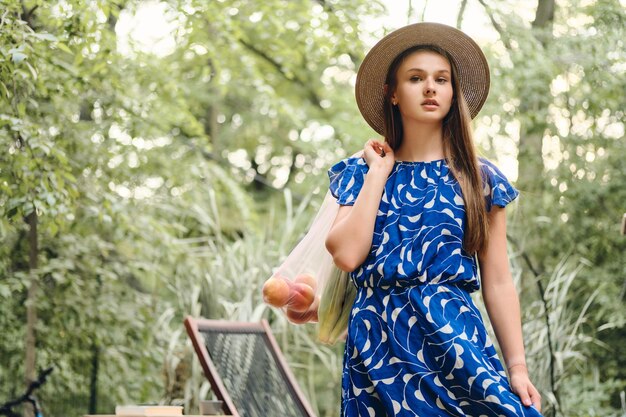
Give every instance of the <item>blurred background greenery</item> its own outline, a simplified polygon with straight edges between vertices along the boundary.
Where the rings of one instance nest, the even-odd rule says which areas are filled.
[[[409,22],[432,20],[457,26],[474,36],[485,50],[492,70],[492,94],[474,124],[480,152],[498,163],[523,194],[509,213],[510,255],[524,310],[524,332],[532,376],[543,395],[545,416],[626,416],[626,363],[625,335],[626,238],[618,233],[626,205],[626,145],[624,140],[626,4],[623,0],[462,0],[441,2],[349,0],[150,0],[0,0],[0,403],[23,392],[25,379],[51,364],[57,368],[40,395],[48,416],[77,416],[88,413],[112,413],[115,404],[184,399],[188,412],[196,412],[198,399],[210,395],[181,323],[185,315],[246,320],[268,319],[296,375],[319,416],[338,416],[342,347],[317,344],[313,325],[294,326],[262,303],[259,287],[304,233],[327,189],[326,169],[337,160],[358,150],[373,134],[359,114],[352,94],[356,69],[374,39]],[[138,27],[161,35],[161,41],[142,40]]]

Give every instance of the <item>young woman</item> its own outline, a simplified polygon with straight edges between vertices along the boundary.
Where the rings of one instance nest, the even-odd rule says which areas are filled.
[[[470,123],[486,99],[489,87],[489,70],[483,53],[471,38],[454,28],[434,23],[420,23],[401,28],[382,39],[366,56],[357,74],[356,95],[360,111],[369,124],[384,137],[384,142],[370,140],[364,145],[363,156],[344,159],[329,169],[330,189],[341,206],[325,243],[337,266],[350,273],[358,294],[352,309],[345,348],[342,387],[342,416],[540,416],[540,395],[529,379],[522,337],[519,302],[509,268],[506,246],[506,220],[504,207],[519,194],[491,162],[477,158],[472,139]],[[506,370],[502,365],[469,293],[478,290],[481,282],[485,305],[503,354]]]

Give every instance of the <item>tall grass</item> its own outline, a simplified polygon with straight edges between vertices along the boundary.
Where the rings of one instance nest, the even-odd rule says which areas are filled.
[[[530,280],[522,281],[524,269],[534,270],[524,257],[522,251],[511,253],[511,265],[513,277],[521,297],[523,331],[528,365],[532,380],[542,394],[543,412],[546,417],[611,416],[625,415],[614,410],[602,408],[602,404],[608,402],[609,387],[613,385],[613,381],[600,381],[598,365],[589,361],[591,349],[601,347],[599,341],[594,337],[596,330],[585,324],[590,322],[590,311],[600,290],[600,285],[591,293],[582,293],[574,284],[577,279],[583,279],[586,272],[585,267],[588,263],[583,259],[578,260],[565,255],[551,273],[545,276],[537,274]]]
[[[591,348],[602,347],[594,335],[597,330],[585,325],[590,322],[590,310],[600,290],[599,285],[592,293],[583,293],[573,285],[577,279],[581,279],[585,273],[585,260],[576,261],[565,256],[547,278],[536,277],[537,297],[526,305],[524,319],[524,331],[528,354],[537,383],[543,390],[546,401],[546,416],[576,416],[608,415],[612,411],[602,408],[602,404],[607,402],[610,382],[598,380],[599,370],[597,365],[589,361]]]
[[[262,317],[269,321],[275,336],[305,394],[320,417],[337,415],[339,408],[342,344],[330,347],[317,343],[315,324],[295,325],[288,322],[282,313],[266,305],[262,300],[261,289],[264,282],[304,234],[317,211],[323,196],[307,196],[295,206],[290,191],[285,191],[283,203],[275,203],[270,209],[262,227],[257,230],[250,230],[235,238],[223,234],[219,226],[221,215],[216,204],[209,204],[210,212],[204,214],[214,227],[210,236],[181,240],[177,242],[184,257],[191,257],[194,261],[187,261],[186,274],[176,274],[168,284],[176,299],[177,311],[207,318],[224,318],[243,321],[259,321]],[[181,315],[170,310],[163,313],[158,322],[162,332],[170,335],[170,341],[165,352],[164,373],[168,400],[179,399],[185,403],[187,412],[197,412],[198,400],[212,396],[209,387],[182,326]]]

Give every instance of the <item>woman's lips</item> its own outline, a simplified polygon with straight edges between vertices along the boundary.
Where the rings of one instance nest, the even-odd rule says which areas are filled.
[[[426,100],[421,104],[424,109],[427,110],[437,110],[439,106],[437,102],[433,100]]]

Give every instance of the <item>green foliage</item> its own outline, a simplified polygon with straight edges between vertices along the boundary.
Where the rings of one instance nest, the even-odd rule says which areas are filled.
[[[41,396],[50,416],[86,414],[94,375],[97,381],[97,412],[111,412],[115,403],[182,399],[191,413],[209,389],[181,326],[186,314],[254,320],[268,318],[297,376],[320,416],[336,416],[340,392],[341,346],[329,348],[315,342],[315,326],[294,326],[261,302],[259,287],[305,230],[327,185],[325,170],[334,161],[357,150],[372,134],[355,109],[352,82],[364,53],[362,21],[383,11],[380,3],[361,0],[307,1],[270,0],[262,2],[181,0],[146,3],[162,11],[173,26],[171,50],[148,50],[133,42],[125,49],[119,22],[145,10],[146,2],[114,0],[83,1],[0,0],[0,237],[0,358],[0,401],[21,392],[24,369],[26,302],[37,305],[37,367],[58,366]],[[533,28],[514,13],[511,1],[490,2],[487,11],[501,27],[501,41],[486,47],[493,74],[492,94],[477,122],[477,139],[487,155],[518,156],[522,197],[510,225],[514,267],[524,302],[526,346],[550,415],[616,415],[624,410],[618,395],[626,390],[623,344],[626,318],[623,308],[626,241],[617,233],[626,198],[624,162],[624,10],[617,0],[559,2],[552,30]],[[30,212],[38,215],[38,270],[29,271],[28,227],[24,219]],[[35,298],[27,299],[33,276],[40,286]]]
[[[312,377],[305,372],[319,360],[338,378],[339,353],[314,345],[312,329],[294,329],[260,302],[259,287],[277,261],[297,239],[315,209],[313,188],[323,186],[322,169],[337,157],[336,144],[350,140],[353,126],[339,137],[329,126],[355,112],[345,97],[351,88],[347,77],[323,76],[326,71],[353,71],[360,49],[358,19],[379,6],[357,0],[324,6],[283,1],[265,2],[254,18],[245,3],[203,2],[163,2],[164,11],[179,24],[173,52],[159,55],[136,48],[122,54],[116,28],[119,20],[142,9],[142,2],[2,1],[0,44],[0,192],[0,308],[3,333],[0,356],[7,359],[0,370],[0,398],[7,398],[21,391],[24,368],[26,302],[37,305],[37,366],[53,364],[58,368],[41,394],[48,415],[86,414],[92,388],[97,390],[97,412],[111,412],[115,403],[183,399],[190,405],[206,392],[206,385],[180,391],[180,383],[191,375],[197,384],[200,376],[181,331],[185,314],[252,319],[271,316],[284,348],[311,395],[326,405],[325,415],[335,414],[339,390],[324,373]],[[28,227],[23,218],[33,211],[38,216],[38,269],[29,272]],[[283,206],[280,190],[289,184],[300,197]],[[38,282],[39,292],[27,299],[32,278]]]
[[[516,251],[522,256],[522,291],[528,295],[526,306],[535,316],[548,315],[556,327],[552,342],[556,347],[561,339],[559,326],[569,326],[570,320],[558,313],[567,305],[570,312],[584,312],[584,320],[571,330],[562,329],[572,340],[584,334],[592,340],[582,351],[560,358],[560,368],[555,372],[556,393],[545,382],[540,385],[553,397],[561,397],[562,409],[548,408],[545,415],[587,415],[589,409],[576,409],[574,401],[581,397],[574,393],[581,380],[598,378],[608,383],[595,390],[596,410],[620,409],[626,379],[618,339],[624,335],[624,288],[626,265],[623,260],[626,241],[619,233],[619,225],[625,209],[626,191],[623,186],[626,181],[623,111],[625,82],[622,76],[625,59],[623,44],[626,14],[619,1],[604,0],[593,2],[568,1],[566,5],[558,3],[552,26],[531,29],[501,3],[488,12],[501,24],[500,36],[505,48],[493,48],[492,68],[497,77],[494,92],[487,111],[499,114],[496,119],[489,118],[497,139],[517,149],[520,175],[518,184],[522,192],[519,209],[510,229]],[[548,290],[563,269],[562,260],[565,254],[586,264],[568,285],[568,296],[560,297],[557,304],[536,311],[537,286]],[[490,142],[496,148],[507,148],[494,139]],[[498,112],[492,106],[501,105],[506,112]],[[529,340],[534,349],[539,349],[536,341]]]

